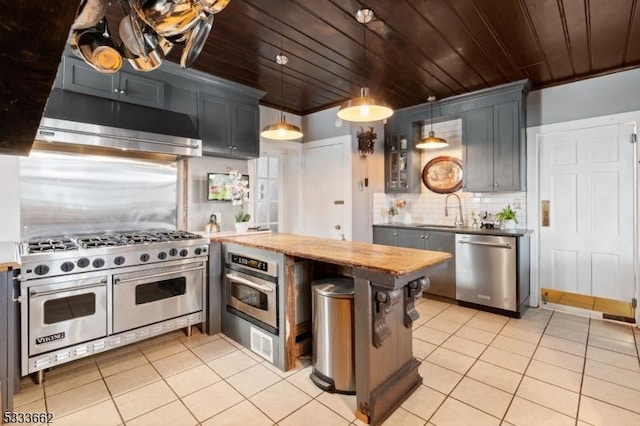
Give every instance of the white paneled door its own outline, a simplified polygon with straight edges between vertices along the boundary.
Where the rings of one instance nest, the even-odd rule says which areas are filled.
[[[305,235],[336,239],[351,239],[351,197],[349,184],[350,180],[350,136],[346,136],[305,143],[303,147],[303,197],[302,210]]]
[[[634,230],[633,225],[634,203],[634,145],[630,142],[635,128],[634,122],[562,131],[540,135],[540,172],[539,176],[540,222],[540,286],[576,293],[628,301],[635,297],[634,268]],[[548,204],[548,215],[544,212]]]

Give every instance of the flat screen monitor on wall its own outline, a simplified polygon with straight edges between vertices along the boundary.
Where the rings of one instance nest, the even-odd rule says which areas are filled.
[[[232,184],[230,176],[225,173],[208,173],[207,180],[207,200],[212,201],[232,201],[232,189],[231,191]],[[243,179],[249,180],[249,175],[242,175]]]

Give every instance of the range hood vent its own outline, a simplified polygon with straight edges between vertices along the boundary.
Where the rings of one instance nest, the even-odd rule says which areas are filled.
[[[202,156],[202,142],[194,125],[188,115],[170,111],[142,106],[71,92],[55,88],[51,93],[35,139],[37,143],[33,146],[39,149],[87,152],[104,151],[108,153],[132,154],[136,156],[147,154],[175,157]]]

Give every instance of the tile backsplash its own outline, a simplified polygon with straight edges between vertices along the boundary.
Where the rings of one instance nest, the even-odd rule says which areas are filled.
[[[437,194],[426,188],[423,183],[421,194],[395,194],[375,193],[373,197],[373,224],[387,223],[391,220],[387,213],[389,208],[398,200],[406,201],[406,212],[411,214],[413,222],[443,225],[453,225],[458,212],[458,205],[456,197],[450,196],[448,202],[448,217],[445,216],[445,200],[448,194]],[[463,218],[465,226],[470,226],[472,222],[471,211],[478,213],[484,211],[494,215],[508,204],[516,209],[518,221],[517,228],[526,228],[526,192],[498,193],[471,193],[459,191],[455,193],[460,197]],[[421,155],[421,171],[431,159],[440,156],[450,156],[462,159],[462,145],[461,141],[462,121],[458,119],[434,124],[433,128],[436,136],[446,139],[449,143],[449,147],[430,151],[423,151]],[[431,125],[427,124],[423,128],[423,134],[428,134]],[[394,217],[394,221],[402,221],[402,215]]]

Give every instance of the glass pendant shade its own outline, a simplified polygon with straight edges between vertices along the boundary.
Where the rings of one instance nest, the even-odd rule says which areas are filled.
[[[377,100],[368,94],[368,88],[362,88],[360,97],[349,100],[343,104],[337,114],[342,120],[353,122],[368,122],[382,120],[388,118],[393,114],[393,110],[382,100]]]
[[[261,137],[269,139],[280,140],[291,140],[301,138],[303,134],[300,129],[296,126],[288,123],[286,123],[284,115],[282,113],[278,122],[264,127],[261,132]]]

